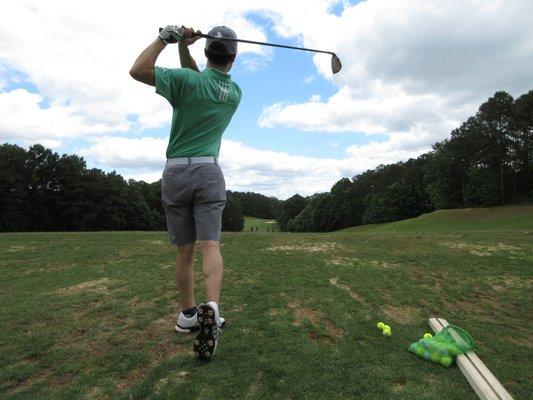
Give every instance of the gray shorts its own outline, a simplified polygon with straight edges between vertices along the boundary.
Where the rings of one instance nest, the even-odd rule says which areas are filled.
[[[162,181],[162,200],[165,212],[169,238],[172,244],[182,245],[194,242],[198,240],[220,241],[222,213],[226,202],[226,190],[224,177],[219,164],[193,164],[191,165],[181,165],[165,166]]]

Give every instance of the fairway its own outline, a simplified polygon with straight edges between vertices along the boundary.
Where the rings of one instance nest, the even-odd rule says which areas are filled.
[[[173,249],[163,232],[59,233],[0,234],[2,284],[0,288],[0,311],[1,327],[0,397],[7,399],[161,399],[172,398],[195,399],[474,399],[478,398],[456,366],[447,369],[419,359],[405,349],[429,330],[428,316],[440,316],[470,332],[478,344],[477,353],[516,399],[526,399],[533,390],[531,375],[533,369],[530,318],[533,313],[531,297],[533,278],[533,237],[522,230],[511,232],[486,231],[445,233],[368,233],[348,230],[329,234],[237,233],[222,235],[225,274],[221,311],[227,322],[215,359],[207,364],[197,361],[192,352],[192,336],[178,336],[173,332],[178,300],[174,287]],[[383,320],[393,328],[392,338],[381,337],[375,325]],[[201,273],[197,267],[196,282],[201,283]]]
[[[270,232],[279,230],[278,226],[275,220],[271,219],[264,219],[246,216],[244,218],[245,222],[243,232]]]

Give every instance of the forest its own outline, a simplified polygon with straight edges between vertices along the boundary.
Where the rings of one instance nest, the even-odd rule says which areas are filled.
[[[331,231],[364,224],[391,222],[414,217],[433,210],[469,207],[482,207],[512,204],[521,204],[533,201],[533,90],[515,99],[506,92],[499,91],[480,106],[477,113],[451,132],[450,138],[434,144],[431,151],[414,159],[387,165],[381,165],[349,179],[344,178],[335,183],[329,193],[319,193],[307,198],[296,195],[285,201],[276,216],[281,230],[296,231]]]

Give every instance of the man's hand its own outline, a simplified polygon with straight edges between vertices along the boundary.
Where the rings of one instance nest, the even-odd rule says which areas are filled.
[[[184,32],[184,28],[183,27],[179,27],[176,25],[168,25],[160,31],[159,34],[160,39],[166,44],[175,43],[179,41],[184,37],[183,32]]]
[[[197,40],[201,39],[201,34],[203,33],[199,30],[196,30],[196,31],[192,28],[187,28],[183,26],[182,25],[183,33],[183,40],[180,42],[185,42],[186,45],[189,46],[196,42]]]

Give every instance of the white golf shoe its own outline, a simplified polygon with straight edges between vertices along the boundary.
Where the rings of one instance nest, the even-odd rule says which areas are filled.
[[[186,334],[196,331],[200,328],[200,324],[198,322],[198,312],[191,317],[187,317],[181,311],[178,316],[177,321],[174,327],[175,332],[179,333]],[[219,318],[220,322],[220,327],[223,328],[225,324],[225,318]]]
[[[190,333],[199,329],[200,326],[197,320],[197,313],[190,317],[185,316],[182,311],[178,316],[176,326],[175,324],[174,330],[178,333]]]

